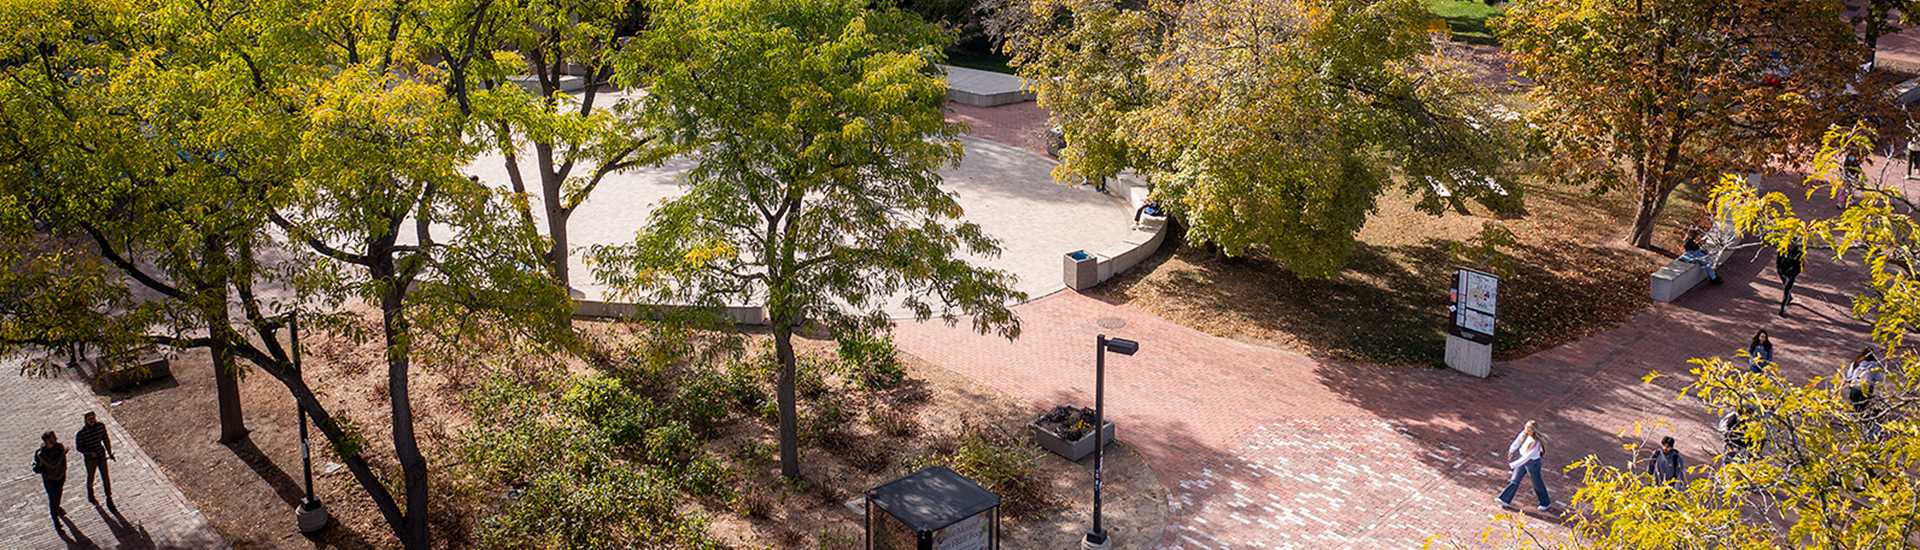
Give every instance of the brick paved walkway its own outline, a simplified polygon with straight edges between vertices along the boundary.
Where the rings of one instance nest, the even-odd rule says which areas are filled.
[[[1740,253],[1725,270],[1726,286],[1699,288],[1674,304],[1651,306],[1625,325],[1589,339],[1495,367],[1495,376],[1482,380],[1440,369],[1405,369],[1321,362],[1304,355],[1205,335],[1134,309],[1067,292],[1017,307],[1027,331],[1014,343],[938,323],[902,324],[896,337],[904,350],[1042,408],[1060,402],[1091,403],[1093,337],[1097,332],[1141,341],[1139,356],[1109,358],[1107,405],[1122,439],[1144,453],[1170,491],[1172,519],[1159,547],[1185,549],[1264,548],[1412,548],[1435,534],[1470,540],[1500,511],[1490,500],[1505,481],[1504,451],[1514,432],[1528,419],[1539,420],[1547,439],[1549,464],[1558,467],[1590,454],[1612,461],[1624,460],[1617,436],[1638,421],[1661,424],[1656,433],[1674,433],[1690,459],[1704,463],[1716,444],[1708,415],[1673,398],[1682,383],[1673,377],[1644,385],[1640,378],[1651,370],[1685,373],[1687,357],[1740,349],[1757,327],[1773,333],[1778,359],[1802,376],[1835,365],[1865,340],[1865,325],[1848,321],[1841,286],[1859,275],[1810,254],[1793,318],[1776,317],[1778,287],[1769,253]],[[1552,533],[1560,530],[1552,516],[1531,511],[1532,497],[1522,492],[1528,523]],[[1563,503],[1577,483],[1574,477],[1556,472],[1548,477],[1555,498]]]
[[[67,548],[196,549],[224,548],[228,546],[111,415],[101,403],[77,381],[65,378],[47,379],[23,378],[14,364],[0,361],[0,435],[0,506],[0,549],[19,550]],[[108,427],[117,459],[111,465],[118,513],[86,503],[85,472],[78,452],[68,455],[69,471],[63,502],[70,520],[65,541],[53,531],[47,512],[44,491],[37,475],[30,472],[31,454],[39,445],[40,433],[52,429],[69,446],[81,423],[81,415],[91,409]]]

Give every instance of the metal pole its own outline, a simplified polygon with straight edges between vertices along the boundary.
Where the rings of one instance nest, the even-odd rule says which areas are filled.
[[[305,486],[305,499],[302,507],[311,508],[317,501],[314,496],[308,429],[307,412],[296,398],[296,406],[298,410],[300,444]],[[290,314],[289,324],[291,345],[293,353],[293,368],[295,375],[303,380],[303,373],[301,369],[301,347],[297,315]]]
[[[1102,525],[1102,502],[1101,498],[1103,485],[1102,475],[1104,450],[1103,434],[1104,430],[1103,410],[1104,384],[1104,356],[1107,340],[1103,334],[1096,336],[1096,398],[1094,423],[1093,427],[1095,452],[1093,512],[1093,533],[1101,543],[1106,539]]]

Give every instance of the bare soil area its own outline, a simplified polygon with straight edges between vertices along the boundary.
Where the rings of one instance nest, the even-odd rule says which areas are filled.
[[[322,537],[309,539],[296,533],[293,510],[303,494],[295,408],[283,385],[259,372],[243,378],[242,391],[250,440],[230,445],[218,444],[212,368],[206,353],[185,353],[174,365],[175,380],[113,397],[115,415],[228,540],[240,549],[389,548],[397,546],[371,501],[343,468],[328,474],[333,457],[323,438],[314,433],[315,490],[336,520]],[[727,548],[851,548],[861,539],[860,516],[845,504],[869,488],[909,472],[915,458],[948,451],[963,423],[988,423],[995,429],[1019,431],[1040,412],[903,353],[907,381],[896,394],[903,402],[858,404],[861,411],[896,410],[908,412],[915,427],[910,435],[881,435],[864,415],[848,423],[851,439],[828,448],[803,446],[803,483],[781,482],[773,461],[776,438],[771,421],[735,415],[706,449],[741,475],[742,510],[714,510],[689,503],[688,512],[707,516],[712,538]],[[359,424],[368,438],[366,452],[379,470],[394,473],[384,369],[378,346],[316,333],[307,337],[307,375],[330,410]],[[1006,548],[1062,548],[1074,544],[1087,525],[1091,496],[1091,462],[1071,463],[1028,445],[1046,495],[1045,506],[1003,521]],[[455,433],[469,421],[457,398],[481,377],[477,366],[425,365],[415,368],[411,383],[422,448],[430,459],[435,487],[471,487],[471,480],[454,479]],[[1167,492],[1140,457],[1122,444],[1109,447],[1104,507],[1107,529],[1143,548],[1158,539],[1167,519]],[[433,503],[436,547],[472,548],[470,532],[483,508],[443,496]],[[830,353],[832,341],[804,340],[800,347],[806,353]],[[435,494],[456,496],[461,490],[441,490]],[[802,395],[802,410],[816,399]],[[579,370],[586,367],[573,361],[564,368]]]

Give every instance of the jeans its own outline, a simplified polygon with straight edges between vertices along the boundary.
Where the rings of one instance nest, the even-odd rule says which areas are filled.
[[[1523,464],[1521,468],[1514,470],[1512,479],[1498,497],[1501,502],[1510,504],[1525,477],[1531,476],[1535,492],[1540,506],[1550,506],[1551,500],[1542,477],[1542,459],[1537,458]]]
[[[1710,280],[1715,280],[1719,279],[1710,255],[1703,251],[1696,250],[1683,253],[1678,259],[1681,261],[1699,266],[1705,270]]]
[[[43,485],[47,495],[50,515],[57,521],[58,517],[64,514],[64,510],[60,505],[65,482],[65,478],[54,479],[43,477]]]
[[[113,500],[112,497],[110,476],[107,461],[105,454],[88,454],[82,453],[83,459],[87,476],[86,488],[88,497],[91,502],[94,498],[94,477],[97,470],[107,502],[111,504]]]

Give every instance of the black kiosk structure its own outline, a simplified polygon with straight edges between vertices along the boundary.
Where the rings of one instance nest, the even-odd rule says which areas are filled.
[[[867,491],[865,501],[866,550],[1000,550],[1000,498],[974,482],[946,467],[936,466],[920,470]]]

